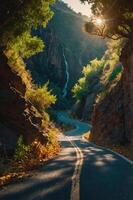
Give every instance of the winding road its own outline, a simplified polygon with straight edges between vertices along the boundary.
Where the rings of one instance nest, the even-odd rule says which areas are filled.
[[[90,130],[91,126],[85,123],[70,118],[67,113],[61,111],[58,115],[58,119],[63,122],[75,126],[75,129],[70,131],[65,132],[65,135],[60,135],[59,140],[62,145],[62,150],[58,156],[50,161],[42,167],[36,171],[36,172],[32,177],[24,179],[23,182],[12,184],[0,191],[0,200],[133,200],[133,162],[105,148],[99,147],[95,145],[90,143],[84,139],[82,135]]]

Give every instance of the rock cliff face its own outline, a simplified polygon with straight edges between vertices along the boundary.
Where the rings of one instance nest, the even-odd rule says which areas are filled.
[[[126,135],[129,140],[129,141],[133,143],[133,35],[131,39],[132,40],[129,40],[122,52],[121,57],[121,62],[122,62],[124,66],[123,78],[122,79],[123,83],[124,97],[123,95],[124,102],[125,120],[125,129]]]
[[[28,102],[24,98],[26,90],[26,86],[23,82],[21,78],[13,71],[11,69],[7,63],[7,59],[5,55],[2,53],[0,53],[0,128],[0,148],[1,150],[6,149],[6,151],[10,150],[10,153],[14,150],[16,143],[17,140],[20,135],[23,135],[25,142],[28,144],[32,143],[35,139],[36,138],[38,138],[42,143],[46,141],[45,138],[46,135],[39,128],[42,122],[42,117],[37,114],[36,109]]]
[[[63,88],[63,86],[65,83],[65,64],[63,56],[63,48],[60,43],[58,38],[54,31],[54,30],[49,27],[48,26],[47,30],[41,28],[38,30],[37,30],[35,34],[36,34],[45,42],[46,46],[44,52],[40,53],[37,55],[32,57],[26,61],[28,68],[31,71],[33,79],[37,84],[42,84],[47,81],[49,80],[57,85],[58,87]]]
[[[122,81],[120,81],[104,99],[99,103],[95,105],[92,118],[92,123],[93,127],[92,129],[91,140],[99,144],[121,144],[128,141],[127,140],[125,133],[125,122],[124,117],[125,119],[124,107],[124,103],[123,98],[124,92],[122,88]]]
[[[92,123],[93,127],[92,129],[91,140],[100,144],[124,144],[129,143],[132,147],[133,145],[133,40],[130,40],[125,46],[121,54],[121,61],[124,67],[124,69],[122,77],[118,84],[114,87],[112,91],[98,104],[96,104],[94,110],[92,119]]]

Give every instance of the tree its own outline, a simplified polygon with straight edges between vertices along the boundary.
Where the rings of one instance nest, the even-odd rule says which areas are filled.
[[[27,32],[31,32],[32,27],[36,28],[41,25],[42,25],[44,28],[52,16],[54,14],[53,13],[50,9],[50,5],[55,2],[54,1],[54,0],[9,0],[5,0],[1,3],[0,8],[0,44],[6,47],[9,41],[11,42],[14,38],[19,37],[24,33]]]
[[[94,15],[94,19],[87,23],[86,22],[85,28],[87,32],[91,32],[94,34],[96,34],[104,37],[108,37],[113,39],[117,39],[122,37],[127,38],[131,38],[133,33],[133,5],[132,0],[113,0],[115,1],[109,0],[81,0],[81,2],[87,2],[91,4],[91,8]],[[97,27],[96,25],[97,23]]]
[[[8,44],[7,48],[11,50],[12,50],[12,52],[16,54],[16,58],[18,56],[21,56],[21,58],[27,58],[37,53],[42,51],[43,50],[45,45],[44,44],[42,40],[36,36],[30,36],[32,35],[28,32],[24,32],[22,35],[17,37],[12,40],[10,41],[12,42],[8,42]],[[15,58],[15,54],[13,57]]]

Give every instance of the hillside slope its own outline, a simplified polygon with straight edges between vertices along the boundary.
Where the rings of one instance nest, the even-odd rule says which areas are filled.
[[[55,130],[54,125],[53,126],[44,112],[39,112],[35,106],[26,98],[26,92],[31,88],[26,87],[31,87],[26,80],[29,80],[30,84],[30,77],[27,71],[23,68],[23,75],[21,76],[14,70],[13,66],[9,65],[9,61],[2,51],[0,54],[0,112],[0,153],[3,157],[8,155],[13,155],[16,148],[16,145],[19,138],[21,136],[23,137],[25,144],[30,145],[37,141],[42,145],[46,145],[50,141],[49,138],[50,131],[55,131],[55,138],[58,131],[59,130]],[[22,79],[25,78],[25,82],[24,79]]]
[[[95,57],[101,58],[105,50],[106,46],[104,41],[95,37],[88,36],[83,30],[84,24],[86,17],[80,15],[75,13],[75,12],[66,6],[63,2],[57,1],[55,5],[53,6],[54,16],[45,30],[41,28],[33,33],[38,35],[45,41],[46,45],[44,52],[32,57],[27,62],[27,67],[31,72],[34,80],[37,84],[41,84],[45,82],[50,81],[50,87],[57,93],[62,94],[63,89],[67,80],[67,73],[69,73],[69,78],[67,88],[68,92],[75,82],[79,77],[81,73],[82,67],[87,64],[89,60],[91,60]],[[66,62],[68,66],[68,70],[66,72]]]

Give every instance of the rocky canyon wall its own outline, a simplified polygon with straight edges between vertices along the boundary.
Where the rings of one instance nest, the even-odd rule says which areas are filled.
[[[99,144],[129,144],[133,147],[133,40],[130,40],[125,46],[121,54],[121,58],[120,59],[124,67],[124,69],[121,80],[118,83],[106,97],[98,104],[96,104],[94,110],[92,120],[92,124],[93,126],[91,134],[91,140]]]
[[[124,66],[124,70],[122,80],[123,84],[124,96],[123,95],[124,102],[125,120],[125,131],[128,139],[133,143],[133,35],[131,39],[132,40],[129,40],[122,52],[121,57],[121,62],[122,62]]]
[[[36,138],[43,143],[44,142],[46,141],[46,135],[42,130],[41,132],[40,127],[42,122],[42,118],[36,110],[32,105],[31,103],[25,100],[26,85],[25,84],[17,73],[12,70],[8,64],[8,61],[5,55],[1,52],[0,55],[0,128],[0,150],[6,149],[6,151],[12,153],[16,145],[19,136],[22,135],[24,139],[27,144],[31,144]]]

